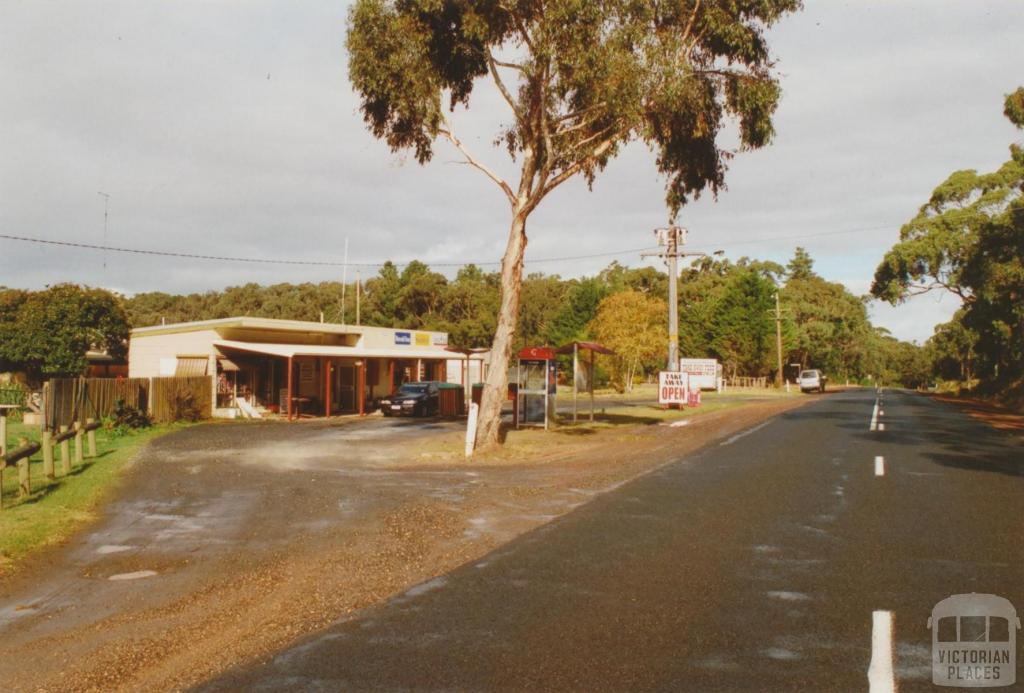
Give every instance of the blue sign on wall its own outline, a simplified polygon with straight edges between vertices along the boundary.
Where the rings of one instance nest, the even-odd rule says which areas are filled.
[[[410,332],[395,332],[394,336],[394,340],[396,345],[411,345],[412,341]]]

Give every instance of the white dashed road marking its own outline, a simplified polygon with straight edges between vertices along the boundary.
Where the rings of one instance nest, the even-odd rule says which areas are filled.
[[[884,457],[880,456],[876,456],[874,459],[874,464],[875,476],[885,476],[885,468]]]
[[[156,576],[158,572],[150,570],[141,570],[136,572],[117,574],[110,576],[108,580],[116,581],[129,580],[134,580]]]
[[[868,671],[869,693],[895,693],[896,689],[893,662],[893,612],[876,610],[873,614],[872,643],[872,656]]]

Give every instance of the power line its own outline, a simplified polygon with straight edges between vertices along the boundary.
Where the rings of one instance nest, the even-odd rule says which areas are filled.
[[[348,262],[254,258],[211,255],[106,246],[93,244],[0,234],[0,239],[65,247],[143,255],[242,263],[338,267],[360,267],[375,268],[383,266],[387,262]],[[528,260],[530,264],[537,263],[558,262],[624,255],[643,251],[649,248],[644,247],[578,256],[534,259]],[[460,267],[471,264],[489,266],[499,266],[501,261],[467,262],[435,262],[425,263],[432,267]],[[413,261],[391,263],[397,266],[406,266]]]
[[[293,260],[213,255],[110,246],[5,234],[0,234],[0,239],[53,246],[129,254],[213,261],[271,265],[380,268],[387,262],[343,262],[320,260]],[[786,236],[765,237],[719,244],[726,248],[739,245],[747,245],[790,240],[798,240],[893,228],[890,225]],[[554,263],[630,255],[650,250],[647,246],[585,255],[527,259],[526,264]],[[488,261],[474,262],[464,261],[460,262],[430,262],[425,264],[435,268],[455,268],[472,264],[479,266],[501,266],[501,261]],[[391,263],[399,267],[409,265],[412,261]]]

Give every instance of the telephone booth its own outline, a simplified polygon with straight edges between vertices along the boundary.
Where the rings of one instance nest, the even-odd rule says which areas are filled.
[[[517,428],[526,425],[542,425],[547,430],[549,421],[554,412],[556,398],[557,364],[555,349],[547,347],[526,347],[520,351],[518,357],[516,381],[518,385],[516,404],[518,415]]]

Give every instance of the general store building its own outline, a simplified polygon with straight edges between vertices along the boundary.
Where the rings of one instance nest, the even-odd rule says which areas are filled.
[[[247,317],[229,318],[137,328],[131,331],[128,366],[130,378],[181,377],[209,376],[216,393],[216,414],[220,416],[308,415],[321,416],[373,411],[374,402],[405,382],[431,380],[461,384],[468,391],[468,384],[484,379],[486,354],[459,354],[448,349],[448,334],[439,332]]]

